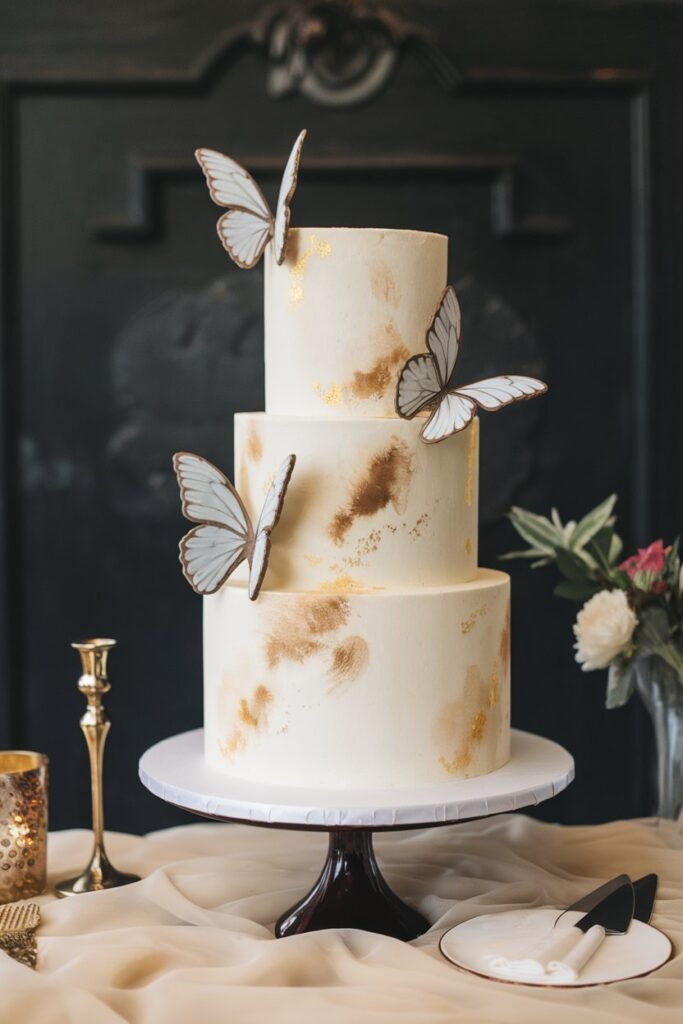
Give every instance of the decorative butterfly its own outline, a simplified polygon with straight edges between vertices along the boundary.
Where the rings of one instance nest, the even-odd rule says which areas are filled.
[[[282,463],[268,492],[255,531],[243,503],[234,487],[221,471],[202,457],[181,451],[173,456],[173,463],[180,490],[184,517],[199,524],[180,540],[180,558],[184,575],[197,594],[203,595],[215,593],[245,559],[249,564],[249,598],[254,601],[258,596],[267,570],[271,544],[270,536],[280,517],[287,489],[297,457],[291,453]]]
[[[274,238],[276,262],[281,265],[285,259],[286,242],[290,219],[290,204],[296,188],[301,151],[307,132],[302,129],[290,153],[281,183],[275,215],[274,217],[261,190],[249,173],[232,159],[214,150],[197,149],[195,156],[204,173],[211,197],[217,205],[228,208],[228,212],[222,215],[217,223],[217,231],[223,245],[235,263],[242,268],[249,269],[257,264],[270,238]]]
[[[547,391],[547,385],[532,377],[517,375],[505,375],[484,379],[464,387],[452,388],[450,384],[460,349],[461,329],[461,315],[459,305],[452,286],[447,286],[426,335],[426,343],[429,353],[411,357],[401,371],[396,392],[396,410],[402,418],[411,419],[422,409],[431,409],[431,415],[420,434],[426,443],[436,443],[466,428],[475,415],[477,406],[489,411],[496,411],[513,402],[532,398]]]

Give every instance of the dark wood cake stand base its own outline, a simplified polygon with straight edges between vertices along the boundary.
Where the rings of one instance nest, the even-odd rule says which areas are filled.
[[[159,742],[142,756],[139,766],[140,780],[151,792],[167,802],[211,820],[239,822],[258,827],[325,832],[329,833],[329,850],[321,874],[310,892],[277,920],[276,935],[280,937],[329,928],[356,928],[409,941],[429,930],[429,922],[395,895],[384,879],[373,854],[372,833],[440,827],[537,804],[556,795],[570,783],[574,774],[573,758],[557,743],[512,729],[512,748],[509,763],[485,776],[443,784],[358,792],[264,784],[224,776],[206,764],[203,730],[194,730]]]
[[[383,878],[375,857],[371,829],[350,829],[330,831],[327,859],[316,883],[306,896],[280,917],[275,928],[276,937],[283,937],[304,932],[329,928],[356,928],[387,935],[401,940],[408,941],[424,933],[430,926],[429,921],[402,901],[391,889]]]

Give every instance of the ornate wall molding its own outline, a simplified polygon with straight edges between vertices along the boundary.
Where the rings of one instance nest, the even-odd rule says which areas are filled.
[[[563,217],[522,210],[519,198],[520,184],[530,177],[529,169],[516,157],[489,157],[485,155],[457,156],[446,154],[419,155],[408,153],[393,153],[388,155],[348,157],[307,156],[302,174],[303,180],[322,179],[342,172],[348,176],[387,172],[393,176],[448,175],[458,181],[477,181],[490,188],[491,231],[495,238],[511,240],[552,241],[565,239],[573,231],[570,222]],[[194,179],[200,182],[195,162],[188,160],[129,156],[127,160],[127,193],[125,210],[109,219],[100,220],[91,226],[91,236],[99,241],[127,243],[154,239],[162,233],[164,212],[159,195],[159,186],[166,180]],[[280,175],[284,159],[281,154],[265,155],[239,156],[239,161],[255,173]]]

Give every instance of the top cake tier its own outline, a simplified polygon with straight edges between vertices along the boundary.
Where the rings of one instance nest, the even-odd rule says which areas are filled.
[[[447,236],[406,230],[327,228],[289,228],[285,263],[278,267],[270,245],[265,251],[265,340],[266,412],[281,415],[395,417],[394,399],[398,376],[407,358],[425,350],[425,335],[447,282]]]

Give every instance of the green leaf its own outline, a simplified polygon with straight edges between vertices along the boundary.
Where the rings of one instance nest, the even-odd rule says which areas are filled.
[[[500,560],[522,559],[547,558],[547,554],[546,551],[533,548],[529,548],[524,550],[508,552],[499,556]]]
[[[610,664],[608,671],[606,697],[606,708],[613,709],[625,705],[633,694],[635,687],[635,668],[632,661],[618,657]]]
[[[520,536],[534,548],[539,549],[548,554],[554,554],[555,549],[559,546],[565,546],[563,536],[547,518],[527,511],[518,507],[513,506],[508,515],[513,526]]]
[[[615,566],[618,561],[623,550],[623,543],[620,537],[615,532],[612,536],[610,546],[608,557],[609,563],[611,567]]]
[[[576,580],[564,580],[557,584],[554,590],[554,595],[576,601],[583,602],[590,598],[600,589],[598,585],[588,581],[584,582]]]
[[[563,534],[564,528],[559,513],[557,509],[553,507],[551,510],[551,520],[555,527]]]
[[[575,581],[587,582],[590,578],[590,570],[583,558],[576,553],[565,549],[559,549],[556,554],[557,564],[560,571],[567,579]]]
[[[617,494],[612,494],[579,521],[570,539],[570,547],[574,550],[580,549],[607,524],[617,499]]]

